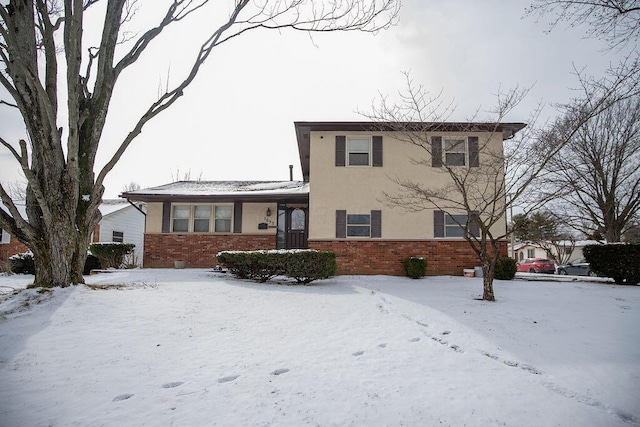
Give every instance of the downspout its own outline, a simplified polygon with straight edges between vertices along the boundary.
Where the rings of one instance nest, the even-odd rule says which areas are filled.
[[[146,217],[146,213],[138,206],[134,203],[128,198],[127,197],[127,202]]]

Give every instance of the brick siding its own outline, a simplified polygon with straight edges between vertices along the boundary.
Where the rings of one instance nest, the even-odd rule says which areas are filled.
[[[276,235],[268,235],[226,234],[222,235],[200,234],[144,234],[144,246],[143,267],[148,268],[174,268],[174,261],[184,261],[187,268],[207,268],[217,265],[216,254],[221,251],[228,250],[268,250],[276,248]]]
[[[22,253],[26,252],[28,250],[27,246],[20,242],[15,238],[12,235],[8,244],[0,244],[0,260],[7,260],[11,256],[15,254]]]
[[[466,241],[411,241],[369,240],[365,241],[339,240],[337,241],[309,241],[309,248],[320,250],[328,250],[336,252],[338,275],[353,274],[374,275],[378,274],[389,275],[405,275],[401,260],[410,256],[419,256],[427,259],[427,275],[449,275],[462,276],[464,268],[472,268],[479,265],[478,257]],[[507,242],[500,242],[500,254],[507,256]]]

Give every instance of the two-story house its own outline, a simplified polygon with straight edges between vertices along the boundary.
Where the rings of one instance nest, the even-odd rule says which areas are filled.
[[[451,177],[442,171],[443,165],[465,168],[483,168],[483,150],[492,147],[501,153],[503,140],[511,137],[526,125],[519,123],[455,123],[419,124],[429,144],[429,162],[425,161],[425,149],[404,142],[392,124],[363,122],[296,122],[294,126],[298,145],[303,181],[255,182],[182,182],[124,193],[122,197],[147,203],[143,265],[147,267],[172,267],[175,261],[184,261],[188,267],[209,267],[215,264],[215,254],[222,250],[244,250],[290,248],[306,248],[336,251],[339,274],[403,274],[401,260],[410,256],[421,256],[428,260],[428,274],[444,274],[461,275],[463,270],[478,264],[477,256],[466,241],[459,224],[466,223],[465,212],[443,212],[433,207],[411,212],[386,204],[384,195],[399,192],[397,180],[410,180],[436,186],[444,186]],[[506,230],[506,216],[492,227],[497,236]],[[506,255],[506,240],[502,249]]]

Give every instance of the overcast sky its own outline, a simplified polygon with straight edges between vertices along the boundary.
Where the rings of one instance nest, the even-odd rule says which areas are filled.
[[[355,111],[367,111],[380,92],[393,96],[404,87],[403,71],[410,71],[413,80],[459,104],[452,120],[466,120],[478,109],[489,109],[495,102],[494,94],[500,89],[534,85],[528,97],[508,119],[512,121],[525,121],[539,102],[563,102],[569,99],[577,82],[573,72],[574,66],[599,76],[610,63],[618,61],[615,54],[604,50],[604,42],[583,38],[584,28],[558,27],[548,35],[546,23],[522,17],[531,0],[404,0],[398,25],[376,35],[355,33],[308,35],[290,32],[257,32],[247,34],[215,50],[196,80],[177,103],[147,125],[106,180],[106,198],[116,197],[130,181],[137,182],[144,188],[171,182],[176,175],[191,171],[191,179],[218,180],[288,180],[290,163],[294,165],[294,179],[301,179],[293,121],[327,121],[366,120]],[[198,31],[206,21],[198,20],[170,32],[131,69],[123,74],[115,91],[99,156],[100,166],[105,163],[141,114],[156,97],[160,86],[178,81],[190,52],[187,46],[198,46]],[[0,106],[1,135],[12,142],[24,136],[24,125],[6,107]],[[19,179],[19,168],[0,147],[0,181],[4,184]]]

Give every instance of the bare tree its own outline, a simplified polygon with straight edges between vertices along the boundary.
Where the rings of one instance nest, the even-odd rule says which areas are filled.
[[[391,177],[398,187],[398,191],[384,195],[384,201],[389,205],[410,211],[433,210],[442,211],[454,220],[460,218],[458,225],[464,229],[464,237],[478,257],[483,269],[483,299],[494,302],[493,282],[496,264],[509,232],[506,227],[506,212],[510,206],[519,205],[532,183],[585,122],[620,98],[619,88],[638,86],[637,71],[620,75],[611,80],[600,80],[584,87],[589,91],[588,103],[574,104],[571,126],[567,126],[554,144],[540,144],[539,131],[535,125],[539,111],[535,111],[530,118],[528,127],[520,123],[504,123],[505,118],[527,93],[527,89],[518,88],[499,94],[496,105],[487,119],[480,122],[455,124],[470,132],[482,132],[477,141],[479,157],[462,166],[457,163],[437,162],[437,170],[446,177],[444,185],[435,185],[431,182],[409,180],[401,176]],[[432,141],[433,134],[446,129],[451,124],[443,121],[451,117],[454,108],[452,103],[444,103],[440,95],[432,96],[423,86],[415,85],[406,73],[407,90],[400,94],[400,101],[395,103],[383,97],[379,105],[374,105],[371,112],[363,114],[370,119],[381,123],[383,129],[395,132],[394,137],[423,151],[423,156],[409,159],[415,164],[433,168],[435,159],[442,158],[442,145]]]
[[[139,190],[141,187],[141,186],[138,182],[132,181],[131,181],[122,188],[122,192],[127,192]]]
[[[597,231],[609,242],[619,242],[622,236],[637,219],[640,212],[640,96],[636,95],[618,102],[585,122],[549,162],[536,187],[539,197],[550,201],[548,205],[556,215],[576,230],[588,235]],[[548,131],[545,139],[554,145],[556,136],[565,133],[564,127],[572,121],[567,119]]]
[[[550,25],[550,30],[564,22],[572,26],[588,25],[587,35],[590,37],[603,39],[613,48],[631,45],[633,50],[640,36],[640,1],[636,0],[536,0],[527,10],[526,14],[542,16],[549,14],[554,15]]]
[[[136,2],[129,0],[66,0],[62,2],[47,0],[13,0],[0,4],[0,82],[11,98],[1,102],[0,107],[18,109],[25,123],[28,137],[15,143],[0,137],[0,143],[18,162],[27,180],[27,218],[22,217],[5,188],[0,183],[0,197],[5,207],[0,210],[0,225],[33,251],[36,267],[35,286],[63,286],[83,282],[82,270],[91,233],[101,217],[98,209],[104,190],[103,181],[145,125],[180,98],[198,74],[203,64],[217,47],[253,30],[294,30],[306,32],[361,31],[374,32],[394,24],[399,6],[398,0],[345,0],[340,2],[316,0],[237,0],[229,3],[228,15],[223,16],[221,26],[212,29],[196,53],[186,74],[176,86],[166,90],[142,115],[101,170],[94,171],[96,155],[104,129],[111,98],[122,72],[132,66],[149,47],[157,43],[159,35],[197,12],[204,12],[209,0],[172,0],[157,24],[136,36],[125,33],[123,25],[135,11]],[[84,46],[85,13],[98,3],[103,4],[104,16],[99,47]]]

